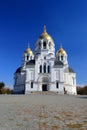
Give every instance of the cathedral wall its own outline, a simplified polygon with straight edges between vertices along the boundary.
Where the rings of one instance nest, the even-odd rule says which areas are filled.
[[[64,83],[67,84],[71,85],[72,86],[76,86],[76,77],[75,73],[65,73],[64,76]]]
[[[72,94],[78,95],[77,94],[76,86],[73,86],[72,89]]]
[[[25,89],[26,87],[25,92],[25,94],[36,91],[38,91],[37,87],[38,89],[38,87],[37,83],[33,82],[33,87],[31,87],[31,82],[27,82],[29,83],[26,83]]]
[[[56,92],[60,94],[64,94],[64,90],[63,83],[58,83],[58,89],[56,86],[56,81],[54,84],[53,82],[50,86],[50,91],[52,91]]]

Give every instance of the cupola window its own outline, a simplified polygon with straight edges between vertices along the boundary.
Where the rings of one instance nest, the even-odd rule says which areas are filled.
[[[61,60],[63,60],[63,56],[61,56]]]
[[[27,60],[29,60],[29,55],[27,55]]]
[[[43,49],[46,49],[46,42],[43,42]]]

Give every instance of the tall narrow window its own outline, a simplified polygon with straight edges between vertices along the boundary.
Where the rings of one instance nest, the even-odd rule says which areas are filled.
[[[29,59],[29,55],[27,55],[27,61]]]
[[[46,49],[46,42],[43,42],[43,49]]]
[[[33,82],[31,82],[31,88],[33,88]]]
[[[60,83],[56,82],[56,88],[59,88],[59,84]]]
[[[46,73],[46,64],[44,64],[44,68],[42,69],[44,69],[44,73]]]
[[[63,60],[63,56],[61,56],[61,60]]]
[[[40,73],[42,73],[42,65],[40,65]]]
[[[50,73],[50,66],[48,64],[48,73]]]

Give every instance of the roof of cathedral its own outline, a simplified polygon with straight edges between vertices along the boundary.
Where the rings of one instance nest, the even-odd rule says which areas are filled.
[[[21,67],[17,68],[17,69],[15,73],[21,73],[21,71],[22,67]]]
[[[54,65],[63,65],[63,62],[56,60],[55,59]]]
[[[35,65],[35,60],[31,60],[27,62],[26,65]]]
[[[66,72],[75,73],[73,69],[70,67],[66,67],[68,68],[65,68],[64,72],[65,72],[68,73]]]
[[[63,55],[67,55],[66,51],[64,50],[62,46],[60,46],[60,48],[57,52],[56,54],[57,56],[61,54]]]
[[[44,26],[44,30],[40,36],[39,38],[42,39],[50,40],[51,38],[53,40],[51,36],[47,33],[46,28],[46,26]]]

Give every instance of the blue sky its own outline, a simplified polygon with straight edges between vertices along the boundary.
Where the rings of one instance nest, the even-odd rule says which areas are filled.
[[[35,44],[39,36],[42,32],[43,31],[43,27],[45,24],[47,28],[47,32],[51,35],[54,40],[56,49],[56,51],[58,50],[61,43],[68,55],[69,65],[73,68],[77,75],[77,84],[83,84],[81,85],[87,84],[87,0],[43,0],[45,1],[39,0],[0,0],[0,62],[0,81],[1,81],[5,82],[6,86],[12,86],[14,81],[13,77],[14,75],[15,70],[22,64],[22,57],[23,53],[27,47],[29,41],[31,49],[34,51]]]

